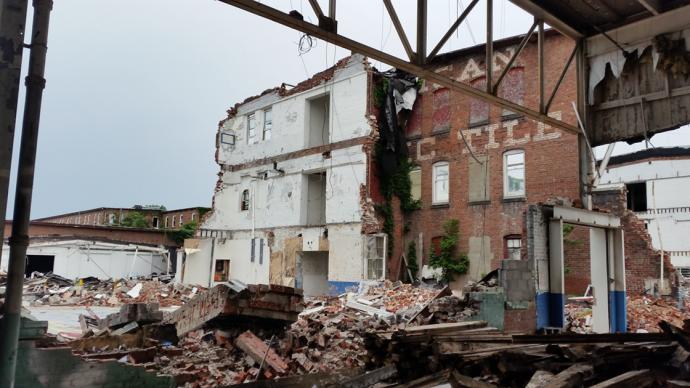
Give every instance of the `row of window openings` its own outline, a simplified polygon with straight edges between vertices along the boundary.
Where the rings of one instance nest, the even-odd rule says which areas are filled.
[[[521,252],[522,244],[521,236],[516,234],[504,236],[504,259],[510,259],[517,260],[521,259]],[[437,236],[432,238],[431,243],[433,250],[437,255],[441,253],[441,242],[444,237],[442,236]]]
[[[256,143],[258,139],[257,138],[257,121],[256,112],[248,115],[247,121],[248,129],[247,136],[247,140],[248,144]],[[263,127],[261,136],[261,140],[264,141],[270,140],[271,136],[272,126],[272,110],[268,109],[263,111]]]
[[[74,217],[77,224],[87,225],[91,224],[91,215],[87,215],[83,217],[83,222],[81,217]],[[111,225],[115,224],[116,217],[114,213],[110,213],[107,218],[108,220],[108,224]],[[101,214],[97,214],[99,215],[94,215],[93,220],[94,225],[101,225]],[[154,229],[159,227],[159,217],[152,217],[152,221],[151,224]],[[71,224],[73,220],[72,216],[66,219],[62,219],[61,223]],[[165,217],[164,225],[165,229],[169,227],[169,223],[170,217]],[[176,228],[176,217],[172,215],[172,228]],[[179,221],[178,225],[181,226],[183,225],[183,215],[179,215]],[[197,215],[193,213],[190,220],[195,221]],[[120,214],[120,224],[124,218],[124,214]]]
[[[174,228],[176,227],[176,220],[177,218],[179,221],[177,224],[177,226],[181,227],[184,224],[183,219],[183,215],[179,215],[179,217],[172,216],[170,218],[166,216],[164,220],[164,227],[167,228],[169,227]],[[191,219],[192,222],[196,220],[196,214],[192,212]]]
[[[503,161],[504,181],[504,198],[519,198],[525,196],[525,164],[524,151],[518,150],[505,152]],[[444,161],[433,164],[432,169],[432,204],[444,204],[449,202],[449,163]],[[410,178],[412,185],[412,199],[417,200],[421,200],[421,167],[415,167],[410,172]],[[488,162],[485,158],[484,164]]]

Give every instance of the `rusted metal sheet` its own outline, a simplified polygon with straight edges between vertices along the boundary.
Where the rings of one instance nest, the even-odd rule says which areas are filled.
[[[198,295],[186,304],[164,318],[163,323],[175,325],[178,336],[201,327],[206,323],[216,318],[257,318],[282,322],[292,322],[296,320],[299,313],[303,308],[303,298],[301,290],[277,285],[246,285],[234,281],[227,285],[221,284],[204,293]]]

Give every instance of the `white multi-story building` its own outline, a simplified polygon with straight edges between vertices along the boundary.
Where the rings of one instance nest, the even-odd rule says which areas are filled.
[[[185,241],[185,257],[178,267],[178,281],[206,285],[235,278],[247,283],[284,285],[303,288],[306,295],[340,292],[364,279],[381,279],[384,275],[386,240],[380,229],[370,195],[375,134],[372,124],[372,70],[364,57],[354,55],[339,61],[336,65],[293,87],[283,86],[271,89],[234,106],[218,127],[216,160],[220,167],[219,178],[214,195],[213,208],[202,221],[196,238]]]
[[[635,212],[637,216],[645,221],[647,229],[651,237],[654,248],[662,250],[669,255],[673,265],[681,269],[684,274],[690,275],[690,147],[672,147],[670,148],[655,148],[612,157],[605,172],[600,179],[599,188],[619,187],[624,185],[627,190],[627,208]]]

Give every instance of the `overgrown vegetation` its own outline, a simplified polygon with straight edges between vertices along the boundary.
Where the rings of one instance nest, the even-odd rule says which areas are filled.
[[[414,240],[409,242],[407,252],[407,266],[410,272],[412,277],[411,281],[414,281],[417,277],[418,269],[419,271],[417,256],[417,248]]]
[[[429,265],[433,268],[438,268],[442,270],[441,279],[447,282],[453,281],[455,275],[465,274],[469,269],[469,260],[466,254],[456,255],[459,238],[459,221],[456,219],[450,219],[444,223],[443,227],[444,231],[444,235],[440,242],[440,249],[438,254],[432,249],[430,256]]]
[[[179,245],[183,244],[185,239],[188,239],[193,237],[196,231],[197,227],[197,223],[193,221],[192,222],[188,222],[184,224],[180,229],[169,231],[170,238],[174,241]]]
[[[128,212],[121,222],[121,226],[139,228],[146,228],[150,227],[149,223],[143,214],[139,212],[134,211]]]

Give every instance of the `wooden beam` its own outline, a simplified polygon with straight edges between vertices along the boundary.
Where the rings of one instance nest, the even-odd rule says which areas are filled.
[[[654,381],[653,375],[649,369],[643,369],[645,370],[630,371],[617,376],[592,386],[590,388],[618,388],[633,387],[642,388],[651,386]]]
[[[659,15],[661,12],[661,5],[658,0],[638,0],[638,2],[642,5],[653,15]]]
[[[408,62],[389,54],[343,36],[323,29],[315,25],[291,16],[283,12],[253,0],[218,0],[221,2],[276,22],[290,28],[300,31],[379,61],[445,87],[511,111],[522,114],[532,119],[568,132],[579,134],[580,130],[577,127],[513,102],[495,96],[444,75],[436,73],[431,68]]]
[[[410,61],[415,61],[415,54],[411,47],[411,46],[393,5],[392,6],[391,0],[383,0],[385,6],[388,12],[392,22],[401,41]]]
[[[324,16],[324,14],[317,0],[309,0],[309,4],[310,3],[312,8],[318,19],[319,20],[323,18]]]
[[[427,62],[431,62],[445,44],[450,37],[460,25],[466,18],[471,11],[478,2],[480,0],[473,0],[463,11],[462,13],[441,39],[428,56],[427,58]]]

